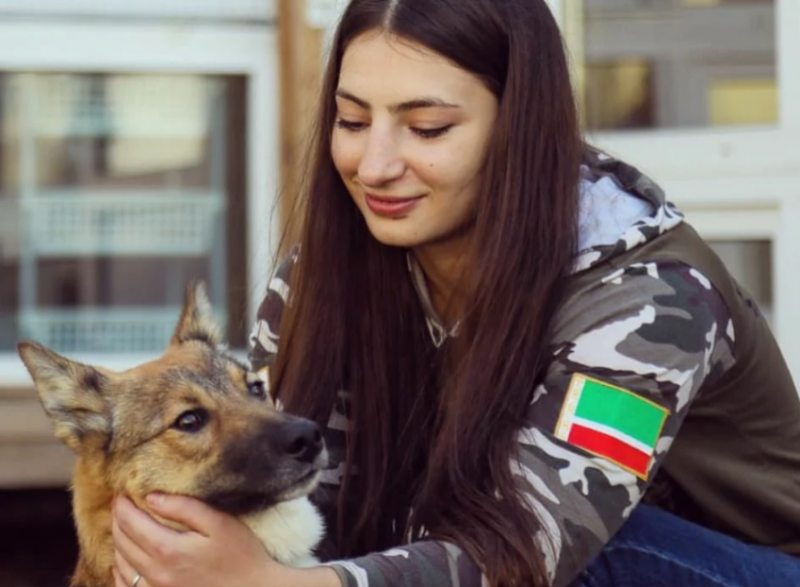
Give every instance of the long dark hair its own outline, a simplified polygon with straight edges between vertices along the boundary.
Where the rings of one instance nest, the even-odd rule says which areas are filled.
[[[342,387],[350,391],[347,456],[336,531],[345,556],[355,556],[394,546],[423,534],[456,542],[480,565],[494,587],[547,584],[544,557],[533,540],[541,525],[525,502],[509,467],[516,454],[516,437],[534,389],[542,379],[550,324],[564,293],[576,245],[578,172],[583,148],[567,62],[559,30],[544,0],[352,0],[337,29],[323,82],[320,109],[310,149],[299,260],[291,279],[291,290],[273,382],[287,409],[325,423]],[[466,273],[468,297],[458,336],[437,351],[430,342],[419,300],[409,278],[405,250],[384,246],[373,238],[334,167],[331,156],[331,136],[336,117],[335,92],[344,51],[356,36],[377,29],[426,46],[479,77],[498,98],[499,110],[484,164]]]

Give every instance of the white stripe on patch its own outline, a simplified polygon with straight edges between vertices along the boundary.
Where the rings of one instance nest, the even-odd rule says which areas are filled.
[[[617,439],[648,455],[652,455],[653,451],[653,447],[649,446],[634,438],[614,428],[576,416],[571,422],[607,435]]]

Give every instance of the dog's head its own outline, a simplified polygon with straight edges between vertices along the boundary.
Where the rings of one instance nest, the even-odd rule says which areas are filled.
[[[83,469],[96,479],[103,479],[112,493],[125,493],[137,499],[152,491],[192,495],[228,513],[239,515],[258,511],[276,503],[308,494],[315,487],[327,456],[319,428],[314,423],[276,410],[269,393],[266,373],[254,373],[220,347],[220,338],[213,319],[211,307],[201,282],[189,286],[184,308],[169,346],[159,359],[119,373],[71,361],[31,341],[18,344],[19,353],[33,378],[44,409],[54,423],[56,436],[77,453]]]

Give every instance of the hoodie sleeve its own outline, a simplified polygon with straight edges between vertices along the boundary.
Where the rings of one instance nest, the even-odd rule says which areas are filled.
[[[510,465],[527,503],[541,521],[541,530],[531,529],[531,547],[544,554],[552,586],[566,587],[615,534],[639,502],[669,448],[695,395],[705,382],[730,368],[734,362],[733,327],[725,301],[705,277],[692,268],[677,262],[637,264],[622,268],[570,298],[556,319],[551,359],[543,383],[535,390],[518,437],[518,451]],[[485,584],[478,566],[453,544],[424,540],[353,560],[330,562],[346,587],[480,587]]]
[[[281,262],[268,284],[267,291],[258,309],[255,323],[249,337],[250,347],[249,359],[253,370],[259,370],[265,367],[270,367],[274,366],[278,348],[279,333],[283,309],[288,299],[290,276],[298,255],[298,250],[296,246]]]
[[[268,285],[267,291],[257,313],[257,319],[250,335],[250,347],[249,358],[252,369],[256,371],[266,367],[273,367],[277,356],[280,329],[284,306],[288,301],[290,277],[298,255],[298,250],[296,246],[279,265]],[[347,425],[346,412],[346,394],[342,392],[333,410],[327,426],[323,432],[329,457],[327,469],[323,471],[322,479],[312,499],[322,514],[327,528],[334,528],[339,490],[343,467]],[[322,542],[315,551],[322,560],[337,558],[339,549],[333,532],[327,532]]]

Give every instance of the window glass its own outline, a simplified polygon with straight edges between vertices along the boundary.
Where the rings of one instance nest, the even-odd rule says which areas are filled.
[[[11,350],[19,338],[32,338],[63,352],[148,352],[163,349],[177,319],[186,283],[194,277],[206,280],[222,326],[231,325],[231,338],[242,340],[239,294],[245,290],[244,263],[228,262],[245,257],[243,167],[242,147],[244,125],[233,113],[244,111],[243,79],[190,75],[56,74],[0,73],[0,352]]]
[[[575,0],[564,0],[568,3],[566,27],[576,58],[576,70],[586,127],[591,130],[713,126],[776,125],[778,115],[776,77],[775,24],[775,0]]]

